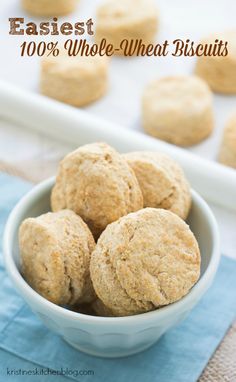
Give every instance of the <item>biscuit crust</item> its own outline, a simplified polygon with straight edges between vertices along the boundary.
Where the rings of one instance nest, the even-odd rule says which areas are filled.
[[[91,277],[95,291],[100,300],[117,316],[123,316],[136,314],[149,311],[174,302],[185,296],[197,281],[200,275],[200,253],[197,241],[186,223],[176,215],[169,211],[161,209],[146,208],[128,215],[109,225],[103,233],[98,241],[96,248],[91,257],[90,268]]]

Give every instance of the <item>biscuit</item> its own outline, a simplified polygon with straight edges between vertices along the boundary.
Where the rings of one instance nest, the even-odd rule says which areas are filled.
[[[123,217],[108,226],[99,239],[96,247],[91,257],[90,268],[91,279],[96,293],[105,306],[111,310],[114,315],[119,316],[131,315],[149,311],[174,302],[185,296],[197,281],[200,275],[200,253],[197,241],[187,224],[176,215],[169,211],[161,209],[146,208]]]
[[[59,171],[55,185],[52,191],[51,200],[52,210],[57,211],[65,208],[69,208],[78,214],[88,225],[96,240],[108,224],[131,212],[141,209],[143,206],[143,197],[137,180],[133,171],[128,165],[124,158],[112,148],[104,143],[95,143],[83,146],[79,148],[65,157],[60,164]]]
[[[22,265],[22,273],[29,285],[41,295],[53,303],[61,305],[89,302],[93,300],[95,296],[90,277],[89,270],[90,257],[95,245],[93,237],[87,226],[80,217],[70,210],[65,210],[55,213],[47,213],[36,218],[28,218],[21,224],[19,232],[19,241]]]
[[[190,146],[198,143],[210,135],[214,127],[213,108],[212,94],[208,86],[204,81],[197,77],[191,76],[176,76],[174,77],[165,77],[157,80],[149,84],[144,93],[142,104],[142,117],[144,130],[149,134],[162,140],[181,146]]]
[[[89,104],[99,99],[106,93],[108,86],[108,64],[109,60],[107,57],[93,56],[82,56],[70,57],[62,52],[56,58],[51,55],[43,59],[41,63],[41,68],[40,89],[42,94],[62,102],[79,107]]]
[[[202,42],[202,44],[213,44],[216,39],[223,40],[228,42],[228,55],[224,56],[204,56],[198,57],[196,65],[195,72],[198,76],[205,80],[213,91],[218,93],[229,94],[236,94],[236,31],[229,31],[219,34],[211,35]]]
[[[191,198],[190,187],[180,166],[165,154],[154,152],[133,152],[123,155],[129,165],[134,171],[142,192],[144,201],[144,207],[162,208],[167,209],[177,214],[183,219],[187,218],[191,205]]]
[[[221,144],[219,155],[219,162],[228,166],[232,167],[236,169],[236,113],[231,116],[224,130],[223,137]]]
[[[144,44],[148,44],[153,43],[157,32],[158,22],[158,13],[155,4],[153,0],[108,0],[98,7],[97,11],[95,39],[99,43],[104,38],[117,49],[118,49],[122,40],[141,39]],[[115,51],[115,54],[124,54],[122,49]]]
[[[66,15],[74,11],[76,7],[77,1],[78,0],[22,0],[22,5],[24,9],[24,10],[33,15],[38,16],[59,16]]]

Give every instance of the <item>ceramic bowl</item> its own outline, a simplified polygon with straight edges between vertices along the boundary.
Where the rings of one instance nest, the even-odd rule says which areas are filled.
[[[220,256],[218,227],[214,217],[208,205],[196,192],[192,191],[193,203],[188,222],[198,241],[202,258],[200,279],[187,295],[179,301],[172,304],[153,311],[133,316],[112,318],[91,316],[77,313],[51,303],[41,296],[29,286],[20,273],[20,258],[18,240],[18,230],[21,223],[25,218],[38,216],[50,210],[50,193],[54,182],[54,178],[45,181],[33,188],[16,206],[10,215],[4,232],[4,253],[6,269],[16,289],[28,304],[32,310],[43,322],[47,327],[61,336],[70,344],[77,349],[88,354],[103,357],[117,357],[126,356],[143,351],[152,345],[168,330],[183,320],[201,298],[210,286],[216,273]]]

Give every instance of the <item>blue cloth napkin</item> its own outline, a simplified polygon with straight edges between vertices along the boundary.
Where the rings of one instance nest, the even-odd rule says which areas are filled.
[[[71,380],[89,382],[107,381],[118,382],[187,382],[196,381],[206,365],[209,359],[219,344],[236,315],[236,262],[223,256],[213,285],[201,301],[190,314],[185,321],[167,333],[150,349],[137,355],[119,359],[102,359],[89,356],[75,350],[41,324],[14,289],[8,277],[5,272],[1,255],[0,257],[0,380],[11,381],[26,381],[38,380],[42,382],[55,379],[62,381]],[[0,174],[0,234],[2,235],[3,228],[9,212],[21,196],[32,186],[19,179],[2,174]],[[38,379],[34,379],[31,375],[37,375]]]

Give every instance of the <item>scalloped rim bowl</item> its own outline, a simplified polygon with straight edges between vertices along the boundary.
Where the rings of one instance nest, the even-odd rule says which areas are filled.
[[[188,221],[199,243],[202,259],[201,277],[197,283],[186,296],[177,302],[153,311],[133,316],[123,317],[99,317],[86,315],[71,311],[50,302],[41,296],[29,286],[20,273],[20,259],[18,247],[18,230],[21,223],[26,217],[35,217],[50,210],[50,192],[55,180],[51,178],[36,186],[21,199],[9,216],[5,229],[3,242],[4,256],[7,271],[16,289],[33,310],[48,327],[59,334],[74,347],[86,353],[97,356],[110,357],[120,357],[137,353],[147,348],[156,342],[164,332],[184,319],[189,312],[200,299],[210,286],[216,273],[220,257],[220,251],[218,227],[215,219],[207,203],[192,189],[193,204]]]

